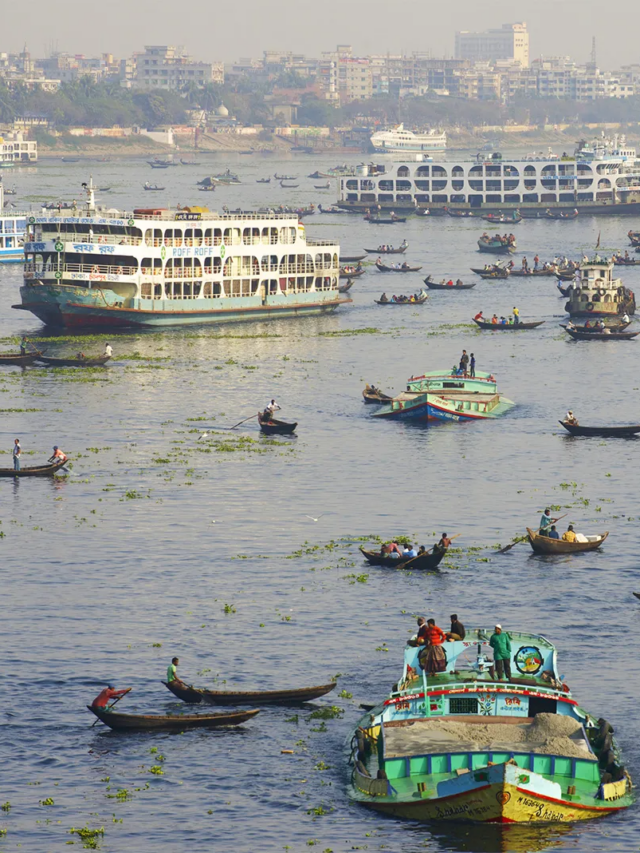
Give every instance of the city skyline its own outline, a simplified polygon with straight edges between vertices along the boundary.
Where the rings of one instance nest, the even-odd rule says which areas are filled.
[[[356,55],[429,51],[432,56],[453,57],[456,30],[480,31],[499,27],[506,22],[526,21],[530,37],[530,57],[569,55],[579,63],[588,60],[594,34],[597,38],[598,66],[609,68],[640,62],[640,55],[631,29],[620,28],[619,17],[595,16],[600,7],[592,0],[578,4],[576,0],[541,0],[535,5],[527,0],[509,4],[501,0],[492,5],[491,14],[467,0],[463,0],[454,7],[438,8],[435,21],[433,10],[416,0],[408,0],[393,15],[394,26],[388,26],[390,15],[387,4],[374,0],[365,5],[353,0],[347,7],[335,0],[326,0],[321,18],[316,4],[302,0],[295,6],[296,16],[291,16],[292,6],[276,0],[267,6],[248,0],[239,9],[225,9],[223,25],[217,25],[216,12],[203,0],[194,0],[190,5],[191,14],[174,20],[176,7],[165,0],[142,0],[134,6],[121,0],[111,0],[108,16],[101,20],[99,29],[87,28],[78,21],[77,7],[66,0],[55,4],[38,0],[32,0],[28,20],[18,6],[12,6],[3,13],[3,37],[0,51],[19,52],[26,43],[33,56],[44,56],[53,50],[75,54],[96,55],[108,52],[123,58],[141,50],[143,44],[178,44],[202,61],[232,62],[242,57],[261,57],[265,49],[289,50],[314,56],[334,49],[336,43],[352,43]]]

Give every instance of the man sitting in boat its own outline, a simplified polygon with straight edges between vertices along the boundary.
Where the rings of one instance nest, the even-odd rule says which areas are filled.
[[[553,524],[540,531],[540,535],[549,538],[555,539],[559,540],[560,538],[559,534],[557,531],[555,524]]]
[[[576,542],[576,535],[573,525],[569,525],[567,531],[563,534],[562,539],[563,541],[572,542]]]
[[[495,313],[492,317],[491,322],[493,324],[498,324],[498,318],[496,314]]]
[[[474,318],[475,320],[483,322],[484,321],[483,312],[481,311],[479,311],[475,316]]]
[[[68,458],[66,454],[57,446],[53,446],[53,454],[47,462],[52,463],[60,461],[66,462]]]
[[[382,546],[381,551],[381,555],[396,559],[400,557],[402,553],[398,545],[395,541],[393,541]]]
[[[174,683],[180,686],[186,686],[182,681],[177,675],[177,667],[179,664],[179,657],[174,657],[169,665],[167,669],[167,683]]]
[[[410,543],[407,543],[401,555],[406,558],[412,558],[417,556],[417,553]]]
[[[108,686],[92,701],[92,707],[99,708],[105,710],[109,710],[108,703],[113,699],[119,699],[128,693],[133,688],[128,688],[121,690],[117,690],[112,686]]]
[[[404,261],[401,266],[400,268],[404,270],[410,269],[409,268],[409,264],[405,261]]]
[[[385,293],[382,294],[379,301],[382,302],[388,302],[389,300],[385,291]]]
[[[574,426],[578,426],[579,424],[578,420],[576,419],[571,410],[569,410],[565,416],[564,423]]]

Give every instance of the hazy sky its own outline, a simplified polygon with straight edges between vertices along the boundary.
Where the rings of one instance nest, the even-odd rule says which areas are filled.
[[[332,50],[337,43],[350,44],[358,54],[430,50],[434,56],[453,56],[454,33],[456,29],[481,30],[500,26],[504,22],[526,21],[529,29],[531,58],[541,55],[570,55],[581,63],[588,59],[593,34],[597,36],[598,64],[605,69],[640,61],[640,49],[633,20],[638,20],[638,7],[634,0],[618,0],[613,15],[597,0],[450,0],[446,2],[427,0],[275,0],[244,0],[224,4],[210,0],[189,0],[183,5],[175,0],[106,0],[102,3],[65,0],[31,0],[26,4],[9,0],[2,0],[2,26],[0,30],[0,51],[18,52],[26,41],[33,55],[42,56],[53,47],[59,51],[92,55],[110,51],[120,58],[142,49],[145,44],[181,44],[198,59],[231,61],[240,57],[260,57],[264,49],[293,50],[317,57],[322,50]]]

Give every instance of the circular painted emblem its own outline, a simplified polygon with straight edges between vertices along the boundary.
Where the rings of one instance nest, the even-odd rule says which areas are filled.
[[[128,221],[128,225],[130,226],[134,226],[135,224],[135,220],[132,218],[131,217]]]
[[[56,271],[55,273],[55,277],[58,279],[62,278],[62,272],[60,271]]]
[[[64,244],[60,241],[56,241],[54,245],[55,251],[58,252],[62,252],[64,248]]]
[[[516,667],[521,674],[534,675],[539,672],[543,664],[543,657],[539,649],[534,646],[522,646],[516,653],[514,660]]]
[[[497,801],[500,805],[504,805],[510,801],[511,797],[511,793],[504,791],[498,791],[495,796]]]
[[[161,257],[163,261],[166,257],[166,247],[164,246],[162,246],[161,251]]]
[[[35,217],[29,217],[29,223],[31,224],[35,224],[36,220]]]

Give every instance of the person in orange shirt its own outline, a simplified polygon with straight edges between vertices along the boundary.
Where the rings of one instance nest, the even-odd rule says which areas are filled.
[[[53,453],[52,457],[48,461],[51,463],[56,462],[61,460],[64,462],[66,462],[68,458],[66,454],[57,446],[53,446]]]
[[[446,671],[446,658],[443,650],[441,647],[446,640],[446,634],[435,624],[435,620],[432,618],[427,620],[427,629],[425,633],[425,642],[426,648],[422,655],[421,663],[428,676],[433,676],[440,672]]]
[[[121,690],[117,690],[112,686],[108,686],[92,701],[92,707],[108,710],[108,703],[113,699],[119,699],[128,693],[133,688],[128,688]]]

